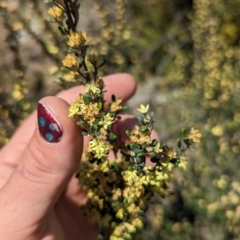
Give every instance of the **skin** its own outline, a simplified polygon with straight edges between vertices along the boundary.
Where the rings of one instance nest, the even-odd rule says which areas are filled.
[[[83,138],[80,133],[80,129],[76,124],[76,120],[67,117],[69,104],[74,102],[77,95],[84,90],[81,86],[67,90],[54,97],[47,97],[40,100],[54,115],[60,123],[63,129],[63,133],[62,140],[58,143],[48,143],[41,136],[38,130],[37,123],[37,115],[36,111],[31,114],[19,128],[15,133],[9,142],[0,152],[0,239],[9,240],[15,239],[22,240],[92,240],[97,239],[97,229],[88,223],[84,217],[80,207],[86,200],[85,194],[77,183],[77,179],[73,177],[82,154],[90,138]],[[134,95],[136,88],[136,84],[133,78],[127,74],[115,74],[104,78],[107,92],[105,97],[106,101],[106,108],[112,94],[122,98],[125,102]],[[121,143],[126,138],[124,134],[126,128],[132,127],[132,125],[138,121],[132,116],[126,114],[115,127]],[[155,131],[151,137],[158,138]]]

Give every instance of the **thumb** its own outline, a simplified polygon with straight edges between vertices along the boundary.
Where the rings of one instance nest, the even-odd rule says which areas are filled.
[[[17,232],[16,225],[20,230],[37,223],[48,214],[54,206],[58,199],[70,180],[76,169],[82,153],[83,139],[79,128],[74,120],[67,117],[69,104],[57,97],[48,97],[41,100],[38,105],[38,125],[22,157],[22,160],[17,167],[8,181],[2,189],[0,193],[0,203],[1,215],[5,223],[9,222]],[[19,221],[15,225],[13,221]],[[5,217],[2,216],[5,212]]]

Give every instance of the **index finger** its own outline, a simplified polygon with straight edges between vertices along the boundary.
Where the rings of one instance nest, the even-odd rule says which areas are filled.
[[[104,80],[105,86],[104,90],[106,91],[105,96],[105,104],[107,104],[111,101],[111,96],[114,95],[118,98],[122,98],[123,102],[125,102],[133,96],[136,90],[136,82],[132,76],[128,74],[124,73],[117,73],[119,74],[115,74],[109,75],[103,78]],[[83,93],[84,90],[82,86],[78,86],[62,92],[57,95],[58,97],[62,98],[71,104],[75,101],[76,97],[81,93]]]
[[[0,155],[0,162],[4,164],[4,162],[13,169],[16,166],[33,134],[37,122],[36,111],[34,111],[23,123],[18,129],[13,136],[7,145],[1,150]],[[107,91],[105,95],[106,105],[110,101],[112,94],[123,99],[123,102],[126,102],[129,98],[133,96],[136,90],[136,83],[131,75],[122,73],[123,74],[115,74],[104,77],[105,89],[103,89]],[[70,103],[70,104],[74,102],[79,93],[83,93],[83,86],[78,86],[62,92],[57,95],[59,97]]]

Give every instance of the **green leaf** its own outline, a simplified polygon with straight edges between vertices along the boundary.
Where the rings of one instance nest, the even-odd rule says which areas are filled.
[[[145,132],[147,130],[147,126],[141,126],[140,129],[141,132]]]
[[[121,149],[119,150],[122,155],[126,157],[129,157],[129,154],[125,151]]]
[[[77,125],[82,126],[84,123],[85,122],[81,120],[77,122]]]
[[[144,125],[144,118],[141,114],[139,117],[138,115],[138,121],[140,125]]]
[[[177,142],[178,149],[179,148],[181,148],[182,144],[180,139],[178,137]]]
[[[131,131],[130,130],[126,130],[126,134],[129,138],[131,134]]]
[[[101,112],[102,109],[102,105],[103,107],[102,102],[98,102],[97,105],[98,108]]]
[[[83,99],[85,104],[87,105],[90,104],[91,100],[91,96],[87,93],[83,95]]]
[[[186,128],[182,128],[182,133],[185,138],[187,134],[187,132]]]
[[[101,135],[101,132],[97,130],[94,131],[94,136],[97,137]]]
[[[134,143],[130,143],[130,149],[134,151],[136,149],[138,149],[138,145]]]
[[[149,157],[155,157],[156,155],[156,153],[152,151],[153,152],[149,152],[147,153],[151,156]]]
[[[158,143],[158,140],[154,139],[153,139],[151,143],[151,145],[155,147]]]
[[[65,37],[66,33],[65,29],[59,26],[58,29],[63,37],[64,35]]]
[[[170,163],[175,164],[179,164],[180,163],[180,159],[178,158],[173,158],[175,159],[171,159],[170,162]]]
[[[113,133],[110,133],[109,136],[110,141],[111,140],[115,140],[117,137],[117,135]]]

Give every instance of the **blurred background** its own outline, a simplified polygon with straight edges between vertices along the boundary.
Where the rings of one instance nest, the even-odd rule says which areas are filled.
[[[147,215],[146,228],[136,239],[167,240],[188,240],[192,239],[217,240],[240,239],[240,78],[240,0],[147,0],[81,0],[79,29],[86,31],[91,52],[95,52],[108,61],[101,73],[105,75],[118,72],[126,72],[132,74],[138,83],[139,88],[135,96],[128,104],[130,113],[136,113],[135,109],[141,103],[150,103],[151,110],[155,112],[155,127],[161,138],[161,142],[176,147],[176,140],[181,134],[181,128],[194,126],[202,131],[202,141],[189,156],[188,168],[184,172],[176,171],[168,188],[174,193],[165,199],[156,197],[149,207]],[[55,25],[47,22],[46,7],[42,1],[18,0],[0,1],[0,24],[1,28],[0,41],[0,145],[4,145],[17,127],[35,107],[37,100],[46,95],[52,95],[61,90],[58,80],[58,69],[65,52],[65,41],[58,32]]]

